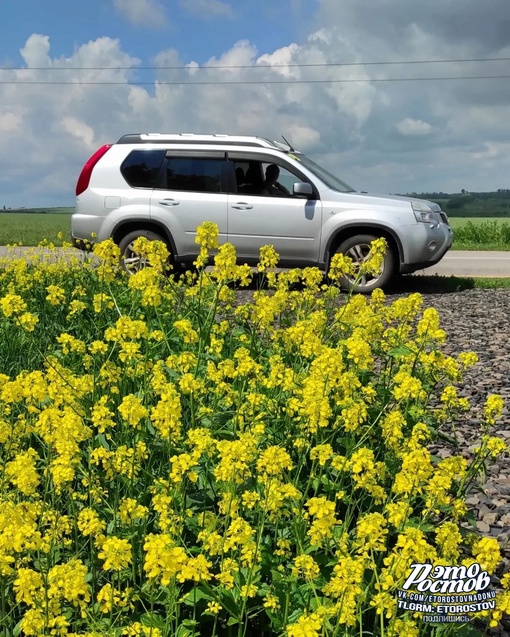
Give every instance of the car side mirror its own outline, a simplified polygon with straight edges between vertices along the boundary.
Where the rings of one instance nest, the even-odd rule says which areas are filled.
[[[301,196],[305,197],[309,199],[313,197],[313,189],[310,183],[301,182],[297,182],[293,184],[293,194],[296,196]]]

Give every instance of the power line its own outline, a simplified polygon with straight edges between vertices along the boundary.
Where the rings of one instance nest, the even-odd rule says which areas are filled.
[[[79,86],[98,85],[111,86],[115,85],[132,86],[150,86],[173,85],[177,86],[216,85],[251,85],[284,84],[288,85],[295,84],[323,84],[328,83],[332,84],[353,83],[413,82],[432,81],[480,80],[506,79],[510,79],[510,75],[486,75],[482,76],[463,76],[408,78],[374,78],[342,79],[338,80],[330,79],[302,80],[283,80],[251,81],[247,80],[219,81],[170,81],[161,82],[157,80],[150,82],[127,81],[123,82],[115,81],[110,82],[106,81],[101,82],[95,81],[4,81],[0,80],[0,85],[38,85]]]
[[[168,66],[148,66],[138,67],[134,66],[84,67],[0,67],[0,71],[66,71],[73,70],[84,71],[93,70],[97,71],[106,70],[191,70],[195,71],[202,70],[232,69],[260,69],[283,68],[344,67],[395,65],[439,64],[454,63],[479,63],[503,61],[510,61],[510,57],[505,57],[501,58],[479,58],[457,59],[423,60],[389,61],[347,62],[303,63],[294,63],[234,65],[190,66],[191,65]]]

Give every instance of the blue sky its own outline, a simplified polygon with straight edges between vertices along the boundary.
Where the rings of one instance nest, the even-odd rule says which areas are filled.
[[[239,39],[248,39],[262,51],[270,51],[278,48],[282,42],[290,42],[306,33],[306,27],[314,17],[318,6],[315,1],[263,0],[237,0],[234,7],[225,2],[217,2],[216,10],[204,11],[190,3],[175,1],[156,3],[164,9],[165,18],[158,27],[150,23],[132,22],[129,11],[120,9],[110,0],[90,0],[84,4],[60,0],[11,0],[0,4],[0,23],[3,27],[0,43],[0,59],[4,65],[19,64],[23,62],[18,50],[30,33],[39,33],[50,36],[53,56],[68,56],[83,43],[104,36],[120,39],[128,53],[147,63],[164,48],[172,47],[179,51],[183,60],[202,63],[214,56],[219,56]]]
[[[206,0],[92,0],[85,4],[57,0],[4,0],[0,5],[0,206],[74,205],[74,186],[82,165],[97,148],[129,132],[179,132],[253,134],[277,139],[282,135],[355,188],[376,192],[402,192],[485,190],[510,187],[510,78],[510,6],[507,0],[429,0],[424,4],[400,0]]]

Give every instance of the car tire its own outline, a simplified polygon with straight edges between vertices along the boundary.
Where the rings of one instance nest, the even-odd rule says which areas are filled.
[[[148,266],[147,261],[139,256],[133,249],[133,243],[140,237],[144,237],[151,241],[159,241],[164,242],[170,253],[170,248],[166,239],[162,236],[155,232],[150,230],[140,229],[131,232],[127,234],[120,240],[118,244],[121,254],[121,261],[123,269],[129,274],[133,274]],[[169,264],[173,265],[171,259]]]
[[[351,289],[356,293],[367,294],[378,288],[383,288],[391,281],[395,274],[396,266],[396,261],[394,251],[389,244],[384,259],[381,274],[373,276],[369,275],[365,276],[354,286],[354,278],[344,277],[340,278],[340,286],[344,289]],[[351,258],[354,263],[361,263],[367,256],[370,249],[370,243],[380,237],[374,235],[364,234],[360,234],[351,237],[342,242],[335,251]]]

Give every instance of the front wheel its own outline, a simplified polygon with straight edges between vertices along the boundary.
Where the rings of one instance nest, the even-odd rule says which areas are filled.
[[[357,235],[343,241],[337,248],[336,253],[340,253],[352,259],[355,267],[355,271],[353,276],[345,276],[340,279],[340,284],[342,288],[351,289],[355,292],[368,294],[377,288],[381,288],[388,284],[394,275],[396,267],[395,255],[392,247],[388,245],[380,273],[372,275],[367,274],[362,276],[355,284],[359,268],[369,255],[371,242],[380,237],[368,235]]]
[[[134,274],[149,266],[147,259],[136,251],[134,247],[135,242],[139,237],[144,237],[151,241],[160,241],[169,247],[167,242],[164,237],[150,230],[140,229],[129,233],[122,238],[118,244],[121,254],[121,262],[123,267],[128,274]]]

